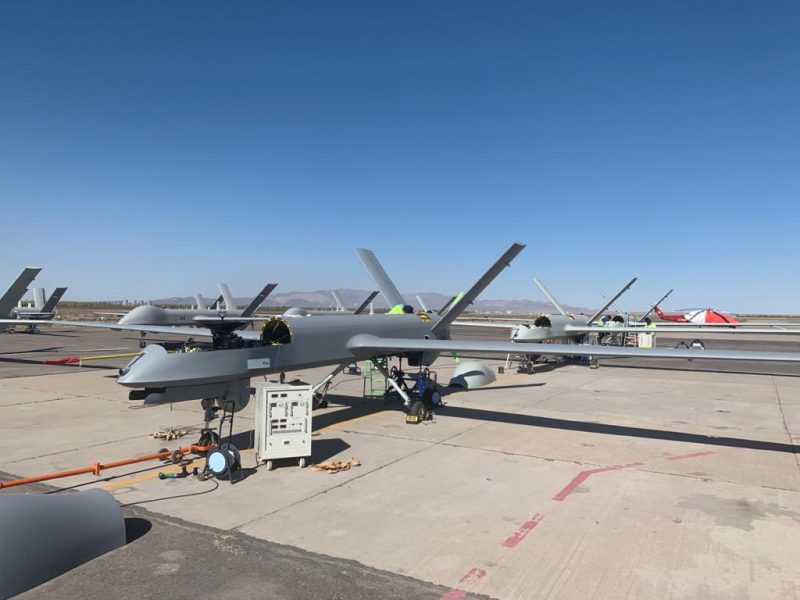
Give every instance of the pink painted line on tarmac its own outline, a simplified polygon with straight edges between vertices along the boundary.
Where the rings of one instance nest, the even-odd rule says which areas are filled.
[[[540,514],[536,514],[532,518],[521,525],[516,532],[505,540],[502,545],[509,548],[515,548],[531,531],[537,527],[544,517]]]
[[[645,463],[637,462],[620,465],[616,465],[581,471],[557,494],[552,499],[556,501],[563,501],[571,494],[587,479],[594,474],[617,470],[630,467],[641,466]]]
[[[486,571],[480,568],[475,567],[466,573],[459,581],[459,585],[476,585],[482,578],[486,576]]]
[[[710,455],[714,453],[713,451],[704,451],[682,455],[668,456],[665,458],[668,460],[681,460],[685,459],[705,456]]]
[[[458,585],[464,587],[473,587],[477,585],[482,578],[486,576],[486,571],[477,567],[471,569],[459,580]],[[458,588],[453,588],[441,596],[439,600],[463,600],[466,596],[467,592]]]

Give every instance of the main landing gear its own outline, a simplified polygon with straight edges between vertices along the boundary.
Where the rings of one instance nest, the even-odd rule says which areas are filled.
[[[436,374],[427,369],[420,370],[416,375],[409,378],[402,370],[402,361],[399,366],[393,366],[387,371],[386,366],[377,361],[373,361],[374,366],[380,371],[400,398],[402,398],[407,411],[406,423],[415,424],[432,419],[434,410],[443,406],[441,395],[436,378]],[[405,380],[414,381],[413,387],[409,387]]]
[[[218,446],[220,438],[219,434],[211,428],[211,421],[216,418],[216,414],[220,409],[214,398],[205,398],[201,400],[201,405],[204,410],[204,425],[200,432],[200,437],[197,443],[200,446]]]
[[[344,363],[339,365],[327,376],[318,384],[313,389],[312,409],[325,408],[329,405],[326,396],[331,383],[335,376],[342,372],[351,363]]]

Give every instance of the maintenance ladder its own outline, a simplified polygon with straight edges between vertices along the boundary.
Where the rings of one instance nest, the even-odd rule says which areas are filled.
[[[386,397],[389,385],[387,380],[381,372],[375,365],[376,362],[380,367],[387,369],[388,362],[386,358],[378,358],[366,361],[363,371],[363,397],[374,399],[378,398],[382,399]]]

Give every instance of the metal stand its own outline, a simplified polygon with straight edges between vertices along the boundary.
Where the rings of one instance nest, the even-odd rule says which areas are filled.
[[[373,360],[373,364],[381,373],[404,401],[404,405],[408,408],[411,404],[411,399],[409,396],[389,374],[385,366]]]

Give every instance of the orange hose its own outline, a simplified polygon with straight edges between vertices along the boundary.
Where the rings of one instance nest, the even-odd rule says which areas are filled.
[[[163,459],[172,455],[175,450],[148,454],[136,457],[105,463],[96,462],[89,466],[70,470],[65,470],[47,474],[3,482],[0,482],[0,489],[78,475],[83,474],[91,473],[97,476],[102,470],[109,469],[151,460]],[[205,453],[214,446],[202,446],[193,444],[189,446],[178,448],[177,450],[183,453],[193,452],[200,454]]]

